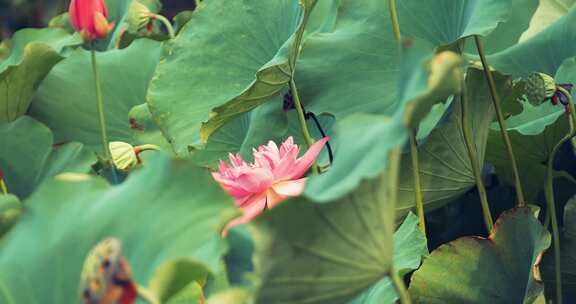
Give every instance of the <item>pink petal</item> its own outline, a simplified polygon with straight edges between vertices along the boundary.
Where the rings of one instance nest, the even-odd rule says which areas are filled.
[[[301,195],[304,190],[307,180],[307,178],[301,178],[301,179],[286,181],[275,183],[271,188],[278,194],[285,197],[295,197]]]
[[[258,151],[253,153],[255,160],[257,157],[257,155],[266,159],[270,162],[270,167],[273,168],[280,160],[280,155],[279,150],[277,146],[273,141],[269,141],[268,145],[266,146],[260,146]]]
[[[227,223],[222,232],[222,236],[224,237],[228,234],[229,229],[235,226],[247,223],[254,219],[263,212],[266,208],[267,201],[265,193],[261,193],[260,195],[254,196],[249,204],[242,208],[243,214],[239,217],[234,219]]]
[[[289,176],[287,176],[287,179],[294,179],[302,177],[306,172],[312,165],[321,151],[324,146],[329,139],[329,137],[325,137],[313,144],[303,156],[297,160],[294,167],[292,168]]]
[[[232,180],[226,178],[217,172],[212,172],[213,177],[227,193],[235,198],[242,197],[243,197],[252,193],[248,191],[247,191],[238,183]]]
[[[230,168],[224,161],[220,160],[218,169],[220,173],[220,174],[224,175],[228,174],[228,172]]]
[[[235,181],[245,190],[252,193],[259,193],[264,191],[272,184],[273,180],[273,176],[271,171],[264,168],[254,168],[240,175]]]
[[[247,165],[239,153],[235,155],[234,155],[231,153],[229,153],[229,159],[231,163],[234,167],[239,167]]]
[[[291,172],[295,166],[296,160],[298,156],[299,150],[297,146],[293,146],[286,151],[283,157],[277,165],[273,170],[274,177],[276,181],[288,179],[285,177],[291,176]]]
[[[267,192],[267,200],[268,208],[273,208],[290,198],[299,196],[304,190],[307,178],[303,178],[297,180],[280,182],[273,185]]]
[[[282,157],[289,151],[293,148],[295,147],[298,148],[298,146],[294,144],[293,138],[291,135],[287,140],[282,143],[279,153],[280,153],[280,157]]]

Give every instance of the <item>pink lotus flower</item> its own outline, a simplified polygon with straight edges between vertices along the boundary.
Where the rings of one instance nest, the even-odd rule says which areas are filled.
[[[75,30],[80,33],[85,40],[88,41],[105,38],[114,27],[114,23],[109,23],[107,19],[108,15],[105,0],[72,0],[69,9],[70,20]]]
[[[302,157],[298,158],[300,150],[299,146],[294,144],[293,138],[289,137],[279,148],[272,140],[266,145],[253,150],[254,163],[246,163],[239,154],[235,155],[231,154],[229,156],[231,167],[221,159],[218,172],[212,172],[213,177],[222,187],[228,193],[233,197],[237,206],[242,209],[243,215],[231,221],[224,229],[223,234],[224,236],[231,227],[249,222],[268,208],[272,208],[289,198],[299,196],[303,191],[307,178],[301,178],[312,165],[329,138],[325,137],[311,146],[310,148]]]

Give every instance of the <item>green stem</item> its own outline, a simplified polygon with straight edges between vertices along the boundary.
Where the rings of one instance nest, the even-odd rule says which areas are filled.
[[[555,145],[547,161],[546,174],[545,194],[548,212],[548,217],[551,221],[553,241],[554,259],[556,291],[556,303],[562,303],[562,282],[561,271],[560,242],[559,231],[553,185],[553,165],[555,157],[562,145],[576,136],[576,129],[571,128],[570,132]],[[575,109],[570,94],[566,94],[569,98],[568,107],[569,105],[569,118],[572,122],[576,122],[576,118],[574,113]]]
[[[426,235],[425,218],[424,208],[423,203],[423,197],[421,187],[418,150],[417,141],[417,135],[416,130],[412,129],[410,132],[410,146],[412,166],[412,170],[414,182],[414,188],[416,204],[417,216],[418,214],[420,228],[423,234]]]
[[[425,217],[423,204],[423,200],[419,170],[418,144],[416,138],[416,129],[410,129],[410,139],[411,159],[413,171],[414,187],[417,213],[419,220],[420,228],[424,235],[426,235],[425,221]],[[389,0],[389,5],[388,5],[394,36],[398,45],[399,50],[400,48],[401,38],[401,34],[397,11],[396,4],[396,0]]]
[[[503,113],[499,96],[496,89],[496,85],[486,58],[483,45],[481,39],[477,34],[474,37],[478,53],[482,62],[484,73],[488,83],[492,99],[500,129],[501,136],[504,141],[506,147],[509,160],[512,168],[514,179],[515,188],[517,196],[517,206],[523,206],[526,204],[519,173],[518,167],[512,145],[507,129],[506,122]]]
[[[92,67],[94,77],[95,85],[97,100],[97,104],[99,120],[101,140],[103,150],[103,154],[104,160],[110,164],[111,156],[108,146],[108,140],[106,128],[106,124],[104,110],[104,104],[102,94],[101,81],[98,66],[97,67],[96,52],[92,43],[91,51]]]
[[[199,0],[194,0],[195,8],[194,6],[194,11],[198,9],[199,6],[201,1]]]
[[[396,0],[389,0],[388,6],[389,10],[389,14],[390,14],[393,31],[396,41],[397,41],[399,45],[401,41],[401,35],[396,5]]]
[[[394,269],[392,269],[391,276],[394,286],[400,299],[400,303],[405,304],[411,304],[411,299],[408,293],[403,280]]]
[[[1,189],[3,194],[6,195],[9,193],[8,190],[7,186],[6,186],[5,182],[1,177],[0,180],[0,189]]]
[[[158,20],[164,25],[168,32],[170,38],[173,39],[175,36],[175,32],[173,27],[169,20],[163,16],[159,14],[153,14],[151,15],[154,19]]]
[[[160,149],[160,147],[156,145],[150,144],[143,144],[145,145],[140,145],[133,148],[137,149],[139,151],[151,151],[151,150],[155,151],[159,151]]]
[[[304,110],[300,100],[297,88],[295,83],[292,78],[290,81],[290,87],[293,98],[294,99],[295,107],[298,113],[298,116],[303,136],[308,148],[314,144],[314,141],[308,130]],[[313,171],[317,173],[321,172],[320,171],[315,161],[313,167]]]
[[[398,147],[391,150],[389,154],[388,160],[387,177],[387,200],[391,205],[393,209],[396,204],[398,189],[399,170],[400,166],[401,154],[401,149],[402,148]],[[398,274],[394,268],[395,267],[390,267],[390,275],[398,295],[400,299],[400,303],[405,304],[411,304],[411,300],[403,280]]]
[[[472,139],[472,131],[469,122],[469,112],[466,87],[466,83],[463,79],[462,90],[460,98],[462,115],[461,120],[464,138],[467,147],[468,155],[470,159],[478,191],[486,227],[489,234],[492,230],[493,226],[493,220],[490,211],[486,191],[483,183],[480,166],[475,145]]]

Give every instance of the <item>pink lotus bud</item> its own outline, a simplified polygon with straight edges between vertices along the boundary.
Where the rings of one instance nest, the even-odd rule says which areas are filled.
[[[104,39],[114,27],[114,23],[109,23],[107,19],[108,15],[105,0],[72,0],[69,9],[70,19],[73,26],[77,32],[81,33],[82,37],[87,41],[92,41],[96,39]]]

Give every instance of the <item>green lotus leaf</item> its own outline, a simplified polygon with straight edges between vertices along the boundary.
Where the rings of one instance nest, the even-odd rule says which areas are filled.
[[[207,278],[209,273],[205,266],[190,259],[172,259],[158,267],[149,282],[150,289],[162,303],[169,302],[169,303],[182,301],[186,298],[198,299],[203,296],[202,287],[206,284]],[[196,285],[200,286],[200,293],[196,292]]]
[[[343,119],[336,115],[335,131],[332,143],[334,148],[335,160],[329,171],[321,176],[313,177],[308,183],[305,193],[310,199],[320,202],[326,202],[334,200],[351,191],[365,178],[372,178],[381,173],[387,162],[387,155],[390,150],[404,144],[408,136],[407,127],[417,127],[422,119],[424,119],[434,104],[444,101],[452,94],[457,93],[460,89],[459,80],[462,76],[461,63],[460,57],[452,53],[445,53],[432,57],[432,47],[419,41],[405,46],[400,72],[399,96],[395,99],[388,98],[390,104],[386,107],[379,110],[388,109],[388,114],[372,114],[356,113],[345,116],[342,112]]]
[[[430,133],[429,137],[419,145],[419,164],[424,206],[427,211],[438,208],[461,195],[475,186],[475,181],[461,127],[461,106],[459,98],[455,98],[452,104],[450,114],[444,118],[444,122]],[[473,133],[472,138],[476,147],[480,163],[484,163],[484,155],[487,148],[487,141],[490,126],[494,118],[494,111],[488,86],[482,71],[471,67],[467,73],[466,83],[468,92],[470,111],[470,123]],[[402,159],[401,166],[399,192],[397,207],[398,216],[402,216],[415,206],[414,184],[413,180],[411,158],[410,153],[405,153]],[[494,75],[499,95],[505,100],[512,92],[512,87],[508,77],[495,73]]]
[[[256,224],[254,236],[256,247],[256,273],[260,276],[262,283],[256,296],[256,303],[345,303],[359,297],[356,301],[371,298],[371,287],[383,284],[380,280],[385,280],[393,264],[397,271],[404,273],[418,266],[423,255],[427,254],[426,241],[417,226],[417,219],[412,214],[394,235],[394,215],[392,203],[387,200],[385,187],[381,184],[385,179],[380,178],[364,182],[354,193],[330,204],[316,204],[302,199],[289,201],[275,209]],[[391,293],[391,297],[395,296],[394,291],[387,288],[385,293]],[[395,246],[394,254],[392,248],[392,242],[399,242]]]
[[[252,303],[251,294],[245,290],[237,288],[232,288],[227,290],[226,290],[216,294],[208,299],[206,303],[209,304],[247,304]]]
[[[44,125],[27,116],[23,116],[11,123],[0,124],[0,137],[2,141],[0,148],[0,168],[3,172],[5,181],[10,192],[24,198],[31,194],[43,181],[51,177],[64,172],[87,173],[91,171],[91,165],[96,162],[96,157],[80,143],[73,142],[53,147],[53,136],[50,130]]]
[[[522,185],[526,200],[533,203],[537,198],[545,183],[546,165],[554,146],[566,135],[569,130],[568,121],[565,119],[561,119],[555,123],[546,127],[544,131],[537,135],[524,135],[520,132],[516,130],[509,130],[509,134],[514,150]],[[491,149],[487,149],[486,160],[496,167],[496,172],[502,182],[514,185],[514,178],[512,168],[507,156],[507,151],[500,134],[499,130],[491,130],[488,141],[488,145]],[[556,176],[569,176],[564,172],[555,172]],[[526,106],[531,107],[528,103]]]
[[[206,146],[204,149],[194,151],[192,158],[200,165],[217,169],[218,161],[222,159],[226,160],[229,153],[240,153],[245,160],[252,160],[252,149],[265,144],[271,140],[279,144],[291,135],[294,139],[295,143],[302,146],[302,151],[305,151],[306,144],[301,131],[297,114],[294,110],[286,114],[280,107],[281,101],[279,97],[275,97],[271,102],[263,105],[233,120],[218,130],[210,137]],[[322,128],[327,134],[331,134],[334,121],[333,117],[329,115],[318,115],[317,118]],[[323,137],[311,119],[307,120],[307,126],[313,138],[318,139]],[[326,153],[322,153],[319,157],[318,162],[325,163],[327,159]]]
[[[187,154],[188,146],[199,144],[201,136],[205,142],[210,134],[232,119],[253,109],[286,88],[292,74],[305,25],[315,1],[311,0],[301,1],[284,0],[280,1],[232,1],[212,0],[205,3],[202,8],[195,13],[176,38],[166,43],[162,56],[148,93],[148,102],[153,115],[179,154]]]
[[[153,144],[159,147],[164,151],[173,153],[172,146],[163,135],[161,131],[153,120],[152,115],[149,110],[148,106],[146,103],[139,105],[132,108],[128,114],[128,117],[130,125],[130,130],[135,141],[142,144]]]
[[[573,9],[557,21],[536,35],[501,52],[496,53],[488,57],[488,61],[494,68],[502,73],[511,75],[514,77],[524,77],[534,72],[541,72],[550,75],[555,75],[559,67],[561,66],[565,59],[576,56],[576,44],[567,42],[576,40],[576,32],[573,25],[576,23],[576,10]]]
[[[540,0],[540,4],[532,17],[529,28],[524,32],[521,38],[521,41],[528,39],[534,36],[555,22],[568,12],[572,6],[576,3],[576,1],[572,0]]]
[[[177,294],[172,297],[165,303],[170,304],[204,304],[204,297],[202,287],[201,285],[194,281],[189,284],[181,291]]]
[[[143,168],[129,176],[126,182],[118,186],[111,186],[102,179],[85,175],[64,175],[44,184],[26,203],[28,207],[17,224],[4,239],[0,259],[0,303],[75,303],[79,301],[79,280],[84,260],[90,249],[104,238],[115,237],[123,243],[123,254],[131,266],[134,279],[138,284],[146,286],[159,267],[174,259],[188,259],[202,266],[211,273],[218,272],[221,256],[225,250],[225,244],[220,235],[224,222],[235,210],[229,196],[220,189],[207,171],[184,161],[173,161],[163,155],[156,153],[148,157]]]
[[[30,115],[49,126],[54,132],[56,142],[78,141],[83,143],[89,148],[95,151],[101,152],[100,133],[95,88],[90,59],[90,54],[87,50],[78,49],[54,68],[46,78],[38,90],[36,98],[31,108]],[[139,144],[135,139],[130,128],[128,113],[135,106],[145,102],[145,96],[149,81],[159,58],[161,43],[145,39],[139,39],[125,49],[109,51],[97,54],[97,60],[101,75],[106,123],[110,141],[124,141],[134,145]]]
[[[510,210],[501,215],[487,239],[479,237],[463,237],[441,246],[432,252],[428,258],[424,260],[423,264],[413,275],[409,290],[412,300],[417,303],[531,303],[542,293],[543,287],[533,270],[543,252],[550,246],[551,238],[549,233],[540,223],[534,215],[534,209],[529,207],[523,207]]]
[[[482,41],[485,48],[485,52],[489,54],[504,50],[518,43],[519,40],[524,39],[527,30],[534,25],[534,20],[541,20],[535,13],[539,8],[539,2],[547,2],[548,0],[543,1],[535,0],[512,0],[511,8],[505,21],[499,22],[497,27],[489,34],[482,38]],[[474,43],[470,42],[469,45],[472,48],[471,53],[477,53]]]
[[[327,202],[352,190],[362,178],[378,174],[386,162],[386,156],[383,152],[397,145],[401,145],[406,135],[404,128],[400,125],[394,125],[390,119],[380,115],[362,114],[354,114],[336,122],[334,139],[333,143],[335,158],[333,166],[329,171],[321,176],[311,178],[305,192],[310,199],[321,202]],[[425,204],[427,211],[439,207],[469,190],[475,185],[473,174],[461,129],[461,113],[459,99],[455,99],[440,125],[430,133],[428,139],[422,141],[419,147],[420,172]],[[487,84],[482,71],[471,68],[467,74],[467,83],[470,100],[471,124],[480,159],[482,162],[486,144],[487,136],[494,114]],[[406,153],[402,157],[400,179],[400,190],[396,207],[400,218],[415,206],[410,154]],[[499,94],[504,97],[509,94],[511,87],[507,77],[496,76]]]
[[[54,66],[64,58],[61,53],[66,47],[79,45],[83,42],[79,35],[72,35],[61,29],[47,28],[45,29],[26,29],[18,31],[5,46],[9,55],[5,58],[0,58],[0,123],[13,121],[26,113],[36,90],[42,81]]]
[[[331,113],[338,120],[353,113],[359,112],[392,116],[398,107],[399,85],[401,80],[400,69],[399,49],[392,32],[392,28],[387,11],[386,1],[370,0],[364,1],[340,0],[337,9],[337,19],[328,25],[329,31],[324,32],[320,31],[310,33],[303,42],[301,54],[297,63],[296,82],[302,102],[307,110],[316,113]],[[419,69],[424,59],[419,58],[417,64]],[[419,43],[420,49],[426,48]]]
[[[394,258],[393,256],[394,269],[402,277],[409,272],[419,267],[423,257],[428,256],[427,242],[418,225],[418,218],[413,213],[409,213],[402,224],[394,234],[393,245],[394,243]],[[384,277],[369,289],[353,300],[348,304],[365,304],[396,303],[398,297],[396,290],[390,277]]]
[[[496,29],[499,23],[506,21],[510,15],[513,1],[509,0],[463,0],[459,1],[445,0],[429,1],[407,0],[397,2],[399,19],[403,36],[409,37],[415,37],[424,39],[438,46],[452,43],[462,38],[474,35],[486,36]]]
[[[563,233],[562,231],[560,242],[560,255],[563,292],[565,295],[566,299],[574,298],[576,287],[576,200],[573,198],[567,202],[564,208]],[[556,285],[553,251],[549,250],[544,255],[541,266],[542,276],[545,283],[545,288],[553,293]]]

